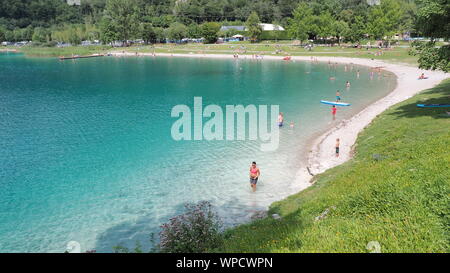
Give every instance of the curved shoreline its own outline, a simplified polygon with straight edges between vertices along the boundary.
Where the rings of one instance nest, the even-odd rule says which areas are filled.
[[[314,174],[318,174],[343,163],[351,159],[353,147],[360,132],[366,127],[380,114],[392,106],[405,100],[417,94],[423,90],[431,88],[450,76],[446,73],[438,71],[425,71],[415,67],[397,64],[392,64],[380,61],[353,58],[337,57],[333,58],[317,57],[318,61],[331,61],[341,63],[350,63],[375,67],[383,67],[383,70],[389,71],[395,74],[397,78],[397,84],[393,91],[371,104],[349,119],[341,121],[338,125],[319,137],[312,145],[312,149],[308,156],[308,165]],[[341,152],[339,158],[334,157],[334,146],[336,138],[340,138],[341,142],[340,148]],[[428,79],[424,80],[418,80],[418,77],[422,72],[427,74]]]
[[[382,98],[369,105],[349,119],[343,120],[334,127],[324,133],[314,140],[306,158],[307,167],[300,167],[297,173],[295,181],[291,186],[293,194],[303,190],[312,185],[314,175],[322,173],[347,161],[352,158],[352,149],[360,132],[371,123],[374,118],[392,106],[413,96],[423,90],[431,88],[450,76],[449,74],[444,72],[423,70],[416,67],[400,64],[394,64],[372,59],[341,57],[309,56],[291,56],[291,61],[313,61],[360,65],[372,68],[381,68],[394,74],[397,78],[397,85],[392,91]],[[205,58],[228,59],[233,59],[233,54],[205,54],[155,53],[134,53],[125,51],[121,52],[110,52],[110,54],[117,57],[126,56],[175,57]],[[335,139],[340,138],[340,155],[337,159],[334,155]],[[283,61],[283,56],[264,55],[260,60],[274,60]],[[249,60],[254,59],[251,55],[239,55],[239,59]],[[429,79],[423,80],[418,80],[418,76],[422,73],[426,73]]]

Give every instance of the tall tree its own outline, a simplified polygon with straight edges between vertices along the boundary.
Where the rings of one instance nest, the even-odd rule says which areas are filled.
[[[6,40],[6,33],[7,31],[5,27],[4,29],[4,27],[0,25],[0,43]]]
[[[417,0],[419,3],[419,8],[417,14],[417,22],[416,26],[419,31],[424,35],[433,39],[440,38],[445,38],[447,41],[450,37],[450,1],[446,0]]]
[[[341,39],[344,35],[344,37],[348,35],[350,31],[350,29],[348,25],[345,21],[339,20],[340,21],[335,21],[332,26],[333,30],[333,35],[337,38],[338,42],[339,46],[340,45]]]
[[[150,23],[142,23],[141,26],[141,38],[144,40],[145,44],[154,43],[156,42],[157,36],[154,29],[152,24]]]
[[[110,44],[117,40],[119,40],[118,33],[118,32],[115,27],[115,24],[113,24],[110,18],[105,16],[101,19],[100,24],[100,40],[105,44]]]
[[[352,42],[359,42],[364,36],[366,27],[364,23],[364,18],[361,16],[355,16],[352,22],[349,26],[349,30],[346,36],[347,40],[351,41]]]
[[[419,56],[418,62],[420,68],[429,69],[439,69],[450,73],[450,45],[437,46],[436,41],[438,38],[442,38],[448,42],[450,38],[450,1],[446,0],[419,0],[419,7],[417,15],[416,29],[423,35],[430,38],[430,42],[414,42],[412,53]]]
[[[309,38],[309,32],[311,29],[311,23],[313,15],[312,9],[308,7],[307,3],[301,2],[298,6],[293,12],[293,18],[288,19],[288,25],[287,30],[290,37],[301,41],[301,43]]]
[[[334,30],[333,25],[334,21],[330,13],[329,12],[325,12],[315,17],[318,19],[314,20],[315,24],[316,22],[317,35],[324,39],[328,38],[330,36],[334,36]]]
[[[208,22],[201,25],[201,33],[203,38],[205,39],[205,43],[214,43],[217,41],[218,37],[218,33],[220,29],[220,24],[213,22]]]
[[[167,30],[167,38],[174,41],[179,41],[181,40],[187,36],[188,31],[187,27],[183,24],[176,22],[172,24],[171,25]]]
[[[369,13],[367,27],[367,31],[370,36],[375,39],[384,39],[386,36],[388,39],[396,33],[399,29],[400,20],[403,14],[402,10],[397,0],[382,0],[380,5],[372,7]]]
[[[117,38],[122,41],[126,42],[126,41],[135,37],[139,34],[139,19],[138,21],[139,13],[138,0],[107,0],[106,5],[105,15],[110,19],[110,23],[114,26],[112,30],[116,31]]]
[[[258,15],[256,12],[252,12],[249,16],[246,22],[247,31],[248,31],[250,38],[252,42],[256,42],[258,40],[262,33],[262,28],[260,24],[260,20]]]

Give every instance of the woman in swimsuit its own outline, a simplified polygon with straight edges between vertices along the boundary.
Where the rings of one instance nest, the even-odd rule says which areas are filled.
[[[256,185],[260,174],[260,170],[259,169],[256,165],[256,162],[252,162],[252,164],[250,168],[250,184],[254,193],[256,190]]]

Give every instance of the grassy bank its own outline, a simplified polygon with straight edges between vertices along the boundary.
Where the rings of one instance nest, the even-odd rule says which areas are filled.
[[[88,55],[98,53],[105,53],[113,47],[107,46],[74,46],[61,48],[55,47],[43,47],[27,46],[17,48],[18,51],[23,53],[27,56],[32,57],[57,57],[61,56],[82,55]]]
[[[265,41],[260,43],[252,44],[247,42],[220,44],[184,44],[180,45],[170,44],[160,44],[145,46],[137,46],[122,48],[113,48],[109,46],[77,46],[61,48],[53,47],[42,47],[26,46],[17,49],[26,55],[36,57],[52,57],[78,55],[87,55],[95,53],[105,53],[109,51],[123,51],[149,53],[147,52],[166,53],[178,53],[217,54],[233,54],[237,52],[250,55],[254,54],[283,56],[287,55],[300,56],[319,56],[342,57],[352,57],[376,59],[391,62],[404,63],[412,65],[417,65],[417,57],[408,55],[409,48],[404,45],[401,47],[396,47],[389,50],[383,50],[383,55],[374,55],[380,50],[376,49],[368,50],[334,46],[335,47],[319,46],[315,47],[312,51],[307,50],[301,47],[292,45],[292,41],[272,42]]]
[[[218,251],[231,252],[368,252],[367,245],[371,240],[379,242],[382,252],[450,252],[450,151],[450,119],[445,113],[449,108],[417,108],[415,103],[450,103],[450,79],[437,86],[391,108],[376,118],[372,124],[361,133],[357,141],[355,158],[318,176],[313,186],[272,205],[269,213],[277,213],[282,216],[282,220],[275,220],[270,217],[227,231],[224,247]],[[320,220],[314,219],[328,209],[329,213]]]

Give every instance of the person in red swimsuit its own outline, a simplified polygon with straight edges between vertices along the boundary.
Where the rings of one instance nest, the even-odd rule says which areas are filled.
[[[335,114],[336,116],[337,109],[335,105],[333,105],[332,108],[333,121],[335,118]]]
[[[250,184],[254,193],[256,190],[256,186],[258,179],[260,175],[260,171],[258,167],[256,166],[256,162],[252,162],[252,164],[250,168]]]

